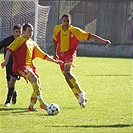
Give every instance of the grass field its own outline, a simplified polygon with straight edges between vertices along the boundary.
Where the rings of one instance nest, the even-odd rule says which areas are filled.
[[[78,57],[76,63],[77,67],[73,69],[73,72],[77,77],[82,88],[86,93],[88,100],[86,108],[82,109],[78,104],[76,100],[71,91],[66,83],[62,74],[61,73],[58,65],[37,59],[34,62],[37,67],[40,77],[43,89],[43,97],[47,103],[56,103],[60,106],[61,112],[56,116],[48,116],[46,112],[38,108],[40,107],[38,102],[35,107],[40,110],[37,112],[27,112],[26,110],[29,104],[29,100],[32,89],[30,83],[27,84],[23,78],[17,82],[16,87],[19,92],[16,105],[12,105],[9,107],[3,107],[2,105],[5,101],[7,90],[6,82],[5,77],[5,69],[0,70],[0,109],[0,133],[133,133],[132,116],[132,94],[133,96],[132,87],[132,59],[103,58]],[[0,55],[0,60],[2,63],[3,55]]]

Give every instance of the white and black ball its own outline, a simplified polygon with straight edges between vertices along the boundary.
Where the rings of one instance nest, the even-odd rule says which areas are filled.
[[[47,111],[48,115],[57,115],[60,111],[60,109],[58,105],[54,103],[52,103],[47,107]]]

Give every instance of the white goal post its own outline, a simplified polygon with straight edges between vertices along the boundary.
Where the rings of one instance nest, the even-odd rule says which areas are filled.
[[[45,50],[46,50],[46,41],[45,43],[46,37],[46,28],[48,19],[49,9],[50,11],[50,6],[43,6],[38,4],[38,0],[1,0],[0,3],[0,41],[4,39],[6,37],[10,36],[12,33],[12,29],[15,24],[19,24],[23,25],[25,23],[30,23],[33,25],[34,29],[34,37],[33,39],[37,42],[39,46]]]

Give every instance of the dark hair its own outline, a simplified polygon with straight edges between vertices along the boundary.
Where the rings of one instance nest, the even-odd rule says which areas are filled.
[[[13,26],[13,31],[17,29],[21,29],[23,27],[19,24]]]
[[[33,26],[29,23],[27,23],[23,25],[23,30],[26,31],[27,27],[28,27],[32,28]]]
[[[65,14],[62,16],[62,20],[65,16],[66,17],[70,20],[72,20],[72,18],[70,14]]]

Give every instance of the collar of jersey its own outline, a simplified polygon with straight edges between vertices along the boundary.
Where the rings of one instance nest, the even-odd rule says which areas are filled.
[[[30,40],[32,38],[27,38],[24,34],[23,36],[26,40]]]

